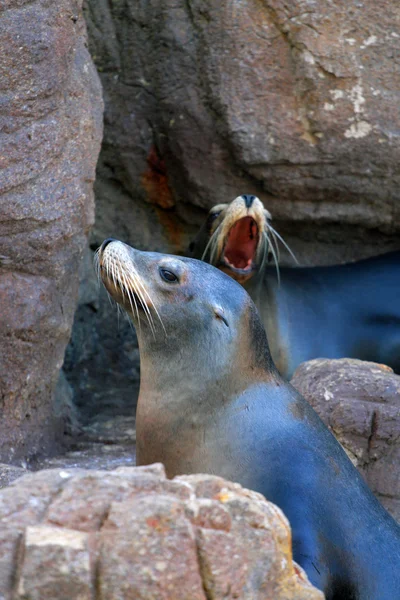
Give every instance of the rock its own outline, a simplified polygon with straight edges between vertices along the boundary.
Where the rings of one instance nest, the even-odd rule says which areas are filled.
[[[0,72],[0,225],[1,249],[0,302],[2,309],[0,321],[1,352],[0,371],[1,407],[0,438],[0,461],[27,459],[53,449],[57,440],[62,439],[63,420],[53,414],[54,393],[72,325],[78,290],[78,269],[94,217],[93,184],[102,130],[102,101],[99,81],[86,47],[86,31],[79,1],[63,0],[59,2],[8,0],[1,7],[0,51],[2,58]]]
[[[23,542],[24,552],[15,599],[22,600],[28,598],[35,600],[49,600],[57,598],[67,598],[71,600],[92,600],[91,587],[92,575],[90,567],[89,542],[89,536],[81,532],[44,525],[39,525],[32,527],[27,527]]]
[[[61,420],[63,424],[63,433],[74,437],[78,435],[83,431],[80,422],[80,416],[76,405],[74,402],[74,394],[73,389],[66,377],[63,369],[61,369],[54,395],[54,400],[53,405],[55,418]]]
[[[48,470],[24,477],[0,492],[0,597],[5,599],[18,598],[53,600],[68,598],[100,600],[111,598],[150,600],[161,598],[165,600],[195,600],[239,598],[243,600],[322,600],[323,594],[311,586],[302,570],[292,561],[290,528],[282,512],[260,495],[217,477],[205,475],[181,476],[169,481],[161,464],[144,467],[125,467],[108,472],[100,471]]]
[[[101,418],[93,421],[88,426],[83,428],[79,437],[75,438],[68,451],[61,454],[49,456],[36,461],[33,466],[35,471],[46,469],[63,469],[80,468],[90,470],[99,470],[106,471],[125,466],[132,466],[136,465],[135,424],[135,418],[118,416],[111,419],[105,420]]]
[[[291,381],[294,386],[311,404],[325,423],[333,432],[381,502],[396,519],[400,522],[400,376],[393,374],[393,370],[384,365],[352,359],[329,360],[325,359],[317,359],[301,364],[295,372]]]
[[[132,0],[111,5],[104,0],[86,0],[85,9],[91,49],[105,89],[105,137],[100,165],[98,194],[103,198],[109,193],[100,185],[118,182],[120,191],[148,201],[156,210],[157,223],[151,240],[157,246],[159,224],[170,246],[182,244],[185,228],[174,218],[175,230],[164,221],[172,208],[186,221],[193,222],[194,214],[189,205],[209,209],[213,204],[233,199],[239,192],[254,193],[262,199],[276,219],[317,223],[334,222],[400,231],[400,218],[397,166],[400,156],[400,144],[395,133],[400,120],[397,92],[399,85],[400,32],[393,3],[385,0],[376,19],[376,4],[371,0],[357,6],[342,4],[316,4],[308,0],[271,0],[259,4],[246,0],[239,7],[216,0],[207,3],[163,2],[142,5]],[[142,240],[150,232],[136,230]],[[380,183],[390,174],[385,187]],[[132,219],[139,209],[132,207]],[[246,44],[240,33],[246,31]]]
[[[23,475],[27,474],[27,470],[23,467],[19,467],[0,463],[0,488],[6,487],[13,481]]]

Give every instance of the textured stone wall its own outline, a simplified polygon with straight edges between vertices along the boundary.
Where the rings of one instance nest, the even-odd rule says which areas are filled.
[[[6,0],[0,4],[0,329],[0,456],[2,460],[27,459],[50,449],[62,438],[62,426],[54,408],[54,393],[71,329],[78,291],[78,272],[89,229],[94,219],[93,184],[102,131],[102,101],[99,80],[87,50],[86,33],[80,2],[75,0],[37,1]]]
[[[101,74],[106,100],[105,132],[99,181],[99,196],[107,196],[107,182],[136,199],[143,199],[154,206],[169,246],[181,249],[185,230],[196,220],[195,207],[209,209],[214,203],[230,200],[243,191],[259,195],[276,219],[316,224],[337,223],[394,232],[400,230],[399,173],[400,144],[397,132],[400,121],[398,94],[400,86],[400,8],[396,2],[385,0],[379,4],[379,18],[374,0],[355,5],[347,2],[317,3],[306,0],[190,1],[155,0],[151,2],[87,0],[86,10],[92,54]],[[126,233],[134,230],[141,244],[160,244],[157,234],[142,227],[140,231],[127,222]]]

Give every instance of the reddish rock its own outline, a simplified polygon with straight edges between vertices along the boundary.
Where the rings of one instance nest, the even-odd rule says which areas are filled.
[[[217,477],[198,475],[167,480],[161,464],[142,468],[124,467],[111,472],[50,470],[23,477],[0,492],[0,597],[5,599],[60,600],[69,599],[114,600],[205,600],[209,598],[216,600],[322,600],[323,594],[311,586],[302,570],[292,560],[290,527],[282,512],[260,495]]]
[[[24,551],[19,568],[18,584],[15,595],[16,600],[52,600],[56,598],[68,598],[68,600],[92,600],[92,577],[89,552],[88,535],[81,532],[43,525],[26,528],[23,544]]]
[[[1,7],[0,52],[2,57],[0,69],[0,237],[1,241],[0,262],[0,336],[1,340],[0,381],[1,396],[0,443],[0,460],[26,459],[51,449],[62,434],[61,419],[56,418],[53,407],[54,393],[70,332],[77,298],[79,266],[89,229],[93,222],[94,208],[92,189],[102,130],[102,102],[99,81],[86,47],[86,32],[79,1],[67,0],[58,2],[9,0]]]
[[[62,491],[52,504],[47,513],[47,522],[82,531],[94,531],[99,529],[108,513],[111,503],[117,501],[121,502],[136,495],[145,493],[149,495],[155,494],[170,493],[184,499],[189,498],[191,491],[189,485],[165,479],[165,472],[162,477],[127,467],[125,471],[94,471],[77,476],[67,482]]]
[[[197,551],[194,533],[190,523],[185,516],[183,503],[174,497],[161,495],[150,497],[144,494],[129,501],[113,504],[108,517],[102,529],[100,540],[100,598],[105,600],[112,597],[130,600],[146,600],[152,598],[170,598],[176,600],[206,600],[197,558]],[[131,563],[134,556],[134,569]]]
[[[9,486],[0,491],[0,527],[7,527],[24,528],[30,525],[34,525],[42,520],[45,516],[53,497],[59,493],[74,471],[70,470],[53,470],[44,470],[37,473],[30,473],[16,480]],[[75,469],[75,473],[80,471]]]
[[[390,368],[384,365],[352,359],[331,360],[318,359],[301,364],[295,372],[291,382],[310,403],[328,427],[332,430],[381,502],[398,521],[400,521],[400,376],[394,374]]]
[[[7,600],[11,600],[11,594],[13,587],[15,578],[15,574],[18,562],[18,553],[23,535],[22,531],[15,527],[5,527],[3,524],[0,528],[0,598]]]

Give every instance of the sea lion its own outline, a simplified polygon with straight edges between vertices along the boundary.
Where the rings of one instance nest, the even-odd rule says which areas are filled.
[[[261,493],[281,508],[289,519],[292,529],[294,558],[304,568],[313,584],[325,592],[327,600],[393,600],[400,591],[400,528],[374,496],[339,444],[304,398],[279,376],[271,358],[265,332],[255,306],[243,287],[222,272],[203,262],[188,258],[138,251],[116,240],[106,240],[99,249],[98,262],[101,278],[108,292],[126,310],[133,321],[138,335],[141,366],[141,378],[137,414],[137,464],[142,465],[163,461],[170,477],[180,474],[205,472],[222,476]]]
[[[278,262],[278,239],[284,241],[270,224],[271,216],[257,197],[243,194],[229,204],[220,204],[213,207],[199,233],[189,247],[188,253],[191,257],[203,259],[222,270],[243,285],[257,306],[267,333],[273,359],[282,375],[289,380],[299,363],[316,358],[355,358],[387,364],[400,374],[400,251],[393,252],[348,264],[324,267],[294,267],[276,268],[267,264],[269,254]]]

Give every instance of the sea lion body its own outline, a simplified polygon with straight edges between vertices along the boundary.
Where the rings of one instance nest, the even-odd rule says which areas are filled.
[[[315,358],[337,358],[350,357],[389,365],[396,373],[400,373],[400,252],[392,252],[377,257],[337,266],[280,269],[280,283],[273,267],[266,267],[261,293],[258,280],[251,279],[243,285],[256,303],[267,332],[273,358],[279,370],[285,377],[290,378],[300,363]]]
[[[141,379],[137,415],[137,462],[142,465],[158,461],[164,462],[169,477],[180,474],[206,472],[234,480],[263,494],[282,509],[288,518],[292,529],[294,558],[306,571],[312,583],[325,592],[327,600],[394,600],[400,589],[400,528],[375,498],[341,447],[308,403],[279,375],[272,362],[265,333],[255,306],[244,289],[229,277],[203,262],[184,258],[136,251],[118,242],[109,242],[100,250],[100,265],[105,286],[114,298],[126,308],[134,320],[138,335],[141,361]],[[146,307],[134,309],[142,301],[150,311],[154,309],[152,327],[146,323]],[[178,278],[176,282],[163,279],[168,274]]]
[[[204,258],[222,270],[243,285],[257,306],[266,330],[273,359],[281,374],[289,380],[299,363],[316,358],[355,358],[387,364],[400,374],[400,251],[387,253],[380,256],[347,264],[324,267],[283,267],[279,269],[279,279],[275,267],[265,265],[260,268],[256,245],[249,246],[250,242],[244,233],[236,232],[233,237],[229,232],[249,215],[255,220],[259,232],[266,226],[270,216],[257,198],[246,204],[245,196],[236,198],[230,205],[218,205],[210,211],[211,223],[206,221],[191,247],[190,254],[198,258],[203,256],[212,235],[216,237],[215,250],[213,254],[206,252]],[[225,254],[238,260],[238,264],[253,261],[246,272],[225,260]]]

